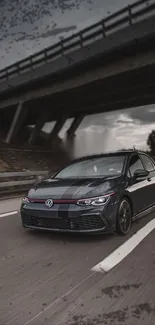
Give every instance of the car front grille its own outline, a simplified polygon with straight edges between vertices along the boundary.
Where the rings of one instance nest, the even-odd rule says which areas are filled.
[[[104,224],[101,218],[100,217],[95,215],[96,216],[84,216],[75,218],[71,218],[71,223],[72,229],[77,230],[91,230],[100,229],[104,227]]]
[[[69,220],[58,219],[54,218],[43,218],[32,216],[24,215],[23,218],[23,222],[25,226],[31,227],[55,229],[70,229],[70,224]]]
[[[104,228],[104,223],[100,217],[95,215],[93,216],[85,216],[73,218],[66,219],[60,218],[62,219],[54,218],[42,218],[34,216],[30,216],[25,214],[23,216],[22,214],[23,224],[28,227],[42,228],[51,229],[70,230],[74,230],[78,231],[83,230],[91,230],[100,229]]]

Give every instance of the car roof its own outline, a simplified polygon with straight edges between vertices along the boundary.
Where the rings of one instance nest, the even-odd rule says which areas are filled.
[[[83,161],[83,160],[99,158],[105,157],[116,156],[121,156],[126,155],[124,156],[130,155],[130,154],[135,152],[136,153],[144,153],[144,154],[146,153],[140,150],[132,149],[122,149],[124,150],[119,150],[117,151],[104,153],[89,155],[83,156],[79,158],[72,160],[72,162],[71,163]]]

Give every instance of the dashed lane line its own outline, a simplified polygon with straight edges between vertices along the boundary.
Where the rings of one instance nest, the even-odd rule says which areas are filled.
[[[0,218],[3,218],[8,216],[15,215],[19,212],[17,210],[15,211],[8,212],[6,213],[0,214]]]

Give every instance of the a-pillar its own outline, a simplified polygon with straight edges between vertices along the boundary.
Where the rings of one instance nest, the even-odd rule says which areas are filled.
[[[41,130],[45,123],[47,122],[48,118],[48,114],[45,112],[39,116],[36,122],[36,124],[33,130],[32,131],[31,135],[28,142],[30,144],[36,144],[36,142],[39,136],[40,136]]]
[[[5,141],[7,143],[11,143],[16,137],[22,127],[24,120],[26,116],[27,112],[26,108],[23,107],[23,103],[21,102],[20,102],[17,107],[15,112],[14,117],[9,130]]]
[[[66,119],[67,118],[63,117],[57,121],[56,122],[53,129],[50,134],[49,136],[49,140],[54,141],[57,137],[60,131],[64,125],[66,121]]]
[[[85,116],[80,115],[80,116],[75,117],[70,127],[67,131],[67,137],[71,139],[72,138],[75,136],[75,133],[82,121],[84,117]]]

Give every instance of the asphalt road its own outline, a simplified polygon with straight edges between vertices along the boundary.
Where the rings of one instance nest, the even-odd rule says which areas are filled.
[[[0,325],[111,325],[155,325],[155,229],[119,264],[106,273],[93,272],[91,269],[151,220],[155,217],[154,213],[142,219],[133,225],[130,236],[123,238],[116,235],[96,236],[79,236],[63,234],[41,233],[23,229],[21,223],[19,214],[11,215],[6,215],[7,212],[18,210],[20,202],[19,198],[6,201],[0,201]]]

